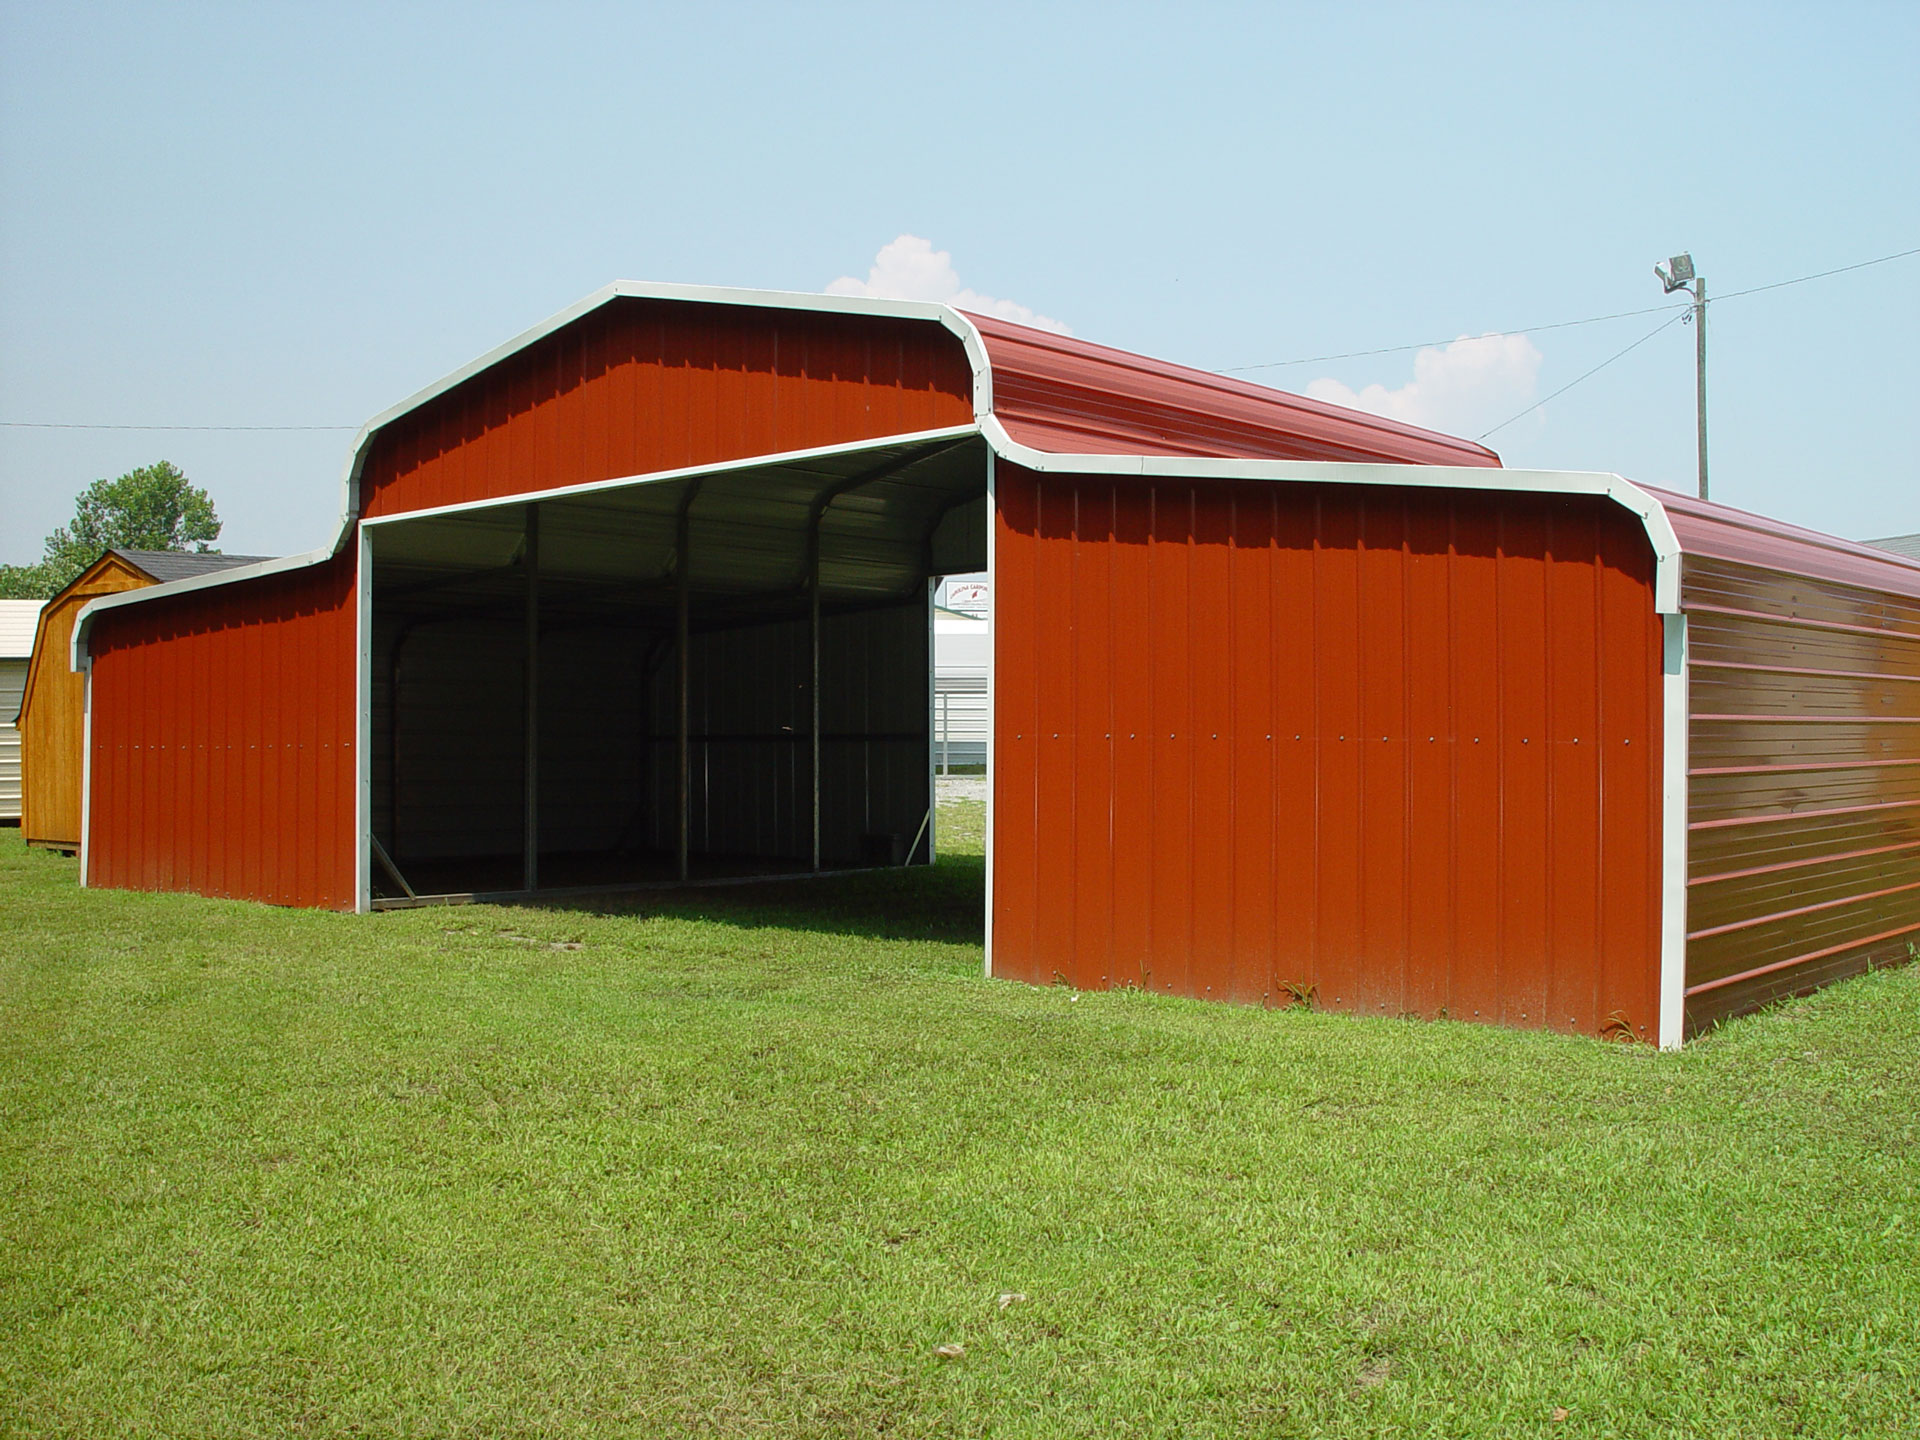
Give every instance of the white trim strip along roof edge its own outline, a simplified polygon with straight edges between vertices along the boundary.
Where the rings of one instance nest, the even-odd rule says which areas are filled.
[[[958,336],[966,350],[972,371],[974,412],[977,418],[991,413],[991,371],[985,345],[974,324],[953,307],[941,303],[654,282],[616,281],[561,311],[373,417],[355,437],[343,477],[342,515],[331,553],[345,545],[361,509],[359,491],[362,470],[374,436],[387,425],[434,400],[469,379],[618,298],[674,300],[708,304],[868,315],[934,321]]]
[[[1678,613],[1680,546],[1665,508],[1656,496],[1615,473],[1384,463],[1332,462],[1168,456],[1112,455],[1039,451],[1011,439],[997,417],[989,415],[981,420],[981,431],[1000,458],[1037,472],[1148,475],[1185,478],[1394,485],[1532,493],[1605,495],[1639,519],[1655,554],[1655,609],[1660,614]]]
[[[327,562],[336,552],[330,547],[244,566],[236,567],[134,590],[97,597],[83,606],[76,617],[70,644],[70,668],[77,672],[85,668],[88,657],[86,639],[93,615],[99,611],[296,570]]]
[[[660,299],[712,304],[933,320],[960,339],[970,362],[975,417],[989,416],[992,402],[991,366],[983,339],[968,317],[944,303],[657,282],[616,281],[598,290],[371,418],[355,435],[342,476],[342,508],[335,534],[329,546],[253,566],[238,567],[208,576],[130,591],[88,603],[76,618],[69,658],[75,671],[84,664],[86,634],[95,610],[155,600],[216,584],[235,583],[330,561],[349,542],[360,513],[360,481],[372,441],[382,428],[492,366],[618,298]],[[776,457],[754,457],[756,464]]]
[[[1605,494],[1641,519],[1656,556],[1655,605],[1658,613],[1678,612],[1680,548],[1663,505],[1656,497],[1621,476],[1597,472],[1536,471],[1489,468],[1042,452],[1013,441],[993,412],[992,365],[983,339],[970,318],[945,303],[653,282],[616,281],[586,297],[375,416],[356,434],[342,478],[342,510],[337,532],[328,546],[301,554],[95,599],[77,615],[69,658],[76,671],[85,664],[87,632],[94,612],[220,585],[231,584],[327,562],[345,547],[359,518],[361,474],[374,437],[388,425],[490,367],[616,299],[635,298],[925,320],[937,323],[961,340],[972,370],[973,406],[979,430],[999,457],[1037,471],[1390,484],[1574,494]],[[787,456],[759,456],[742,463],[760,464],[866,446],[862,443]],[[678,476],[724,468],[709,466],[670,473]],[[921,437],[896,436],[879,443]]]

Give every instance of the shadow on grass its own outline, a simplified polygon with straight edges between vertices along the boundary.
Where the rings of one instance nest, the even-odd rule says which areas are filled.
[[[661,916],[755,928],[771,927],[882,940],[913,940],[979,945],[984,943],[984,858],[964,855],[942,857],[936,865],[886,869],[815,879],[772,879],[748,884],[567,897],[520,903],[530,908],[602,915]]]

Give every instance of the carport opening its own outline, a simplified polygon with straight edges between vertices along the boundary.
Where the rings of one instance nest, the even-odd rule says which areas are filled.
[[[931,587],[943,575],[987,568],[987,453],[977,435],[946,435],[654,480],[638,480],[385,522],[371,521],[370,751],[371,901],[381,909],[434,897],[508,898],[538,892],[745,879],[929,862],[933,855]]]

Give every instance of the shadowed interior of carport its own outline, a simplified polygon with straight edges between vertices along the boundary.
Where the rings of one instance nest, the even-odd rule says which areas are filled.
[[[932,859],[930,584],[941,575],[987,568],[986,446],[974,434],[861,446],[773,464],[744,464],[368,523],[372,555],[370,762],[376,905],[440,895],[492,895],[920,863]]]

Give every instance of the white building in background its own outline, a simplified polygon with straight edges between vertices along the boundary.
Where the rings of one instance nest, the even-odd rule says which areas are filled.
[[[0,600],[0,821],[17,823],[21,815],[22,784],[20,736],[16,724],[23,697],[38,618],[44,602],[36,600]]]
[[[934,765],[939,772],[984,770],[989,717],[987,682],[990,655],[989,592],[985,575],[965,575],[944,579],[937,594],[934,618]]]

